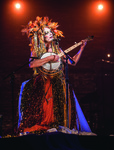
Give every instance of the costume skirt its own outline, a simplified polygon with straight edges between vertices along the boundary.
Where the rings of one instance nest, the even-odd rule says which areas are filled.
[[[63,76],[59,74],[55,75],[53,78],[47,77],[46,78],[40,74],[32,78],[25,84],[22,94],[20,109],[21,113],[21,119],[19,123],[19,131],[22,132],[29,132],[40,131],[44,131],[50,128],[58,128],[59,125],[64,126],[66,126],[67,120],[66,100],[66,91],[65,84],[65,80]],[[70,89],[69,92],[69,120],[70,128],[73,128],[75,125],[76,127],[76,114],[75,103],[72,97],[72,93]]]

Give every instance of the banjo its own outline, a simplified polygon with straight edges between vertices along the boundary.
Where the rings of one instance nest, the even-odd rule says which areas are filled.
[[[57,62],[53,62],[51,61],[47,63],[44,64],[44,66],[43,64],[41,68],[39,68],[41,72],[42,71],[44,73],[51,75],[55,74],[56,73],[61,69],[62,65],[61,57],[65,55],[65,53],[67,53],[71,51],[82,44],[82,41],[78,42],[80,43],[76,43],[72,46],[67,49],[63,52],[63,51],[58,54],[56,54],[52,52],[48,52],[44,53],[41,57],[41,59],[45,58],[51,55],[58,55],[59,56],[59,60]],[[93,37],[95,36],[89,36],[89,37],[84,40],[88,40],[87,41],[93,40]]]

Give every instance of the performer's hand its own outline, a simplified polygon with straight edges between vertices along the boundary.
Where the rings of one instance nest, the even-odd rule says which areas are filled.
[[[82,49],[84,49],[85,45],[86,47],[87,42],[86,38],[85,40],[82,40],[81,50]]]
[[[55,62],[59,60],[59,56],[57,55],[53,55],[53,60],[51,60]]]

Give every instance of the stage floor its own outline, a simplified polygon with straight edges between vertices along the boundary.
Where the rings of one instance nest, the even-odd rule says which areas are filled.
[[[54,132],[50,133],[47,133],[40,135],[31,134],[17,137],[4,138],[0,138],[0,150],[12,149],[13,150],[113,150],[114,148],[113,144],[114,142],[114,136],[100,136],[86,135],[82,135],[68,134],[60,132]]]

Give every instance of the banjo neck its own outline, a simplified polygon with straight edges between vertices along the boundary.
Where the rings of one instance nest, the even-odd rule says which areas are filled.
[[[67,49],[63,52],[59,53],[58,56],[60,57],[64,56],[64,53],[67,53],[71,51],[82,44],[82,41],[78,42],[80,43],[76,43],[72,46]],[[88,36],[88,38],[84,39],[88,41],[93,40],[93,37],[95,36]]]
[[[80,43],[77,43],[67,49],[63,52],[59,53],[58,56],[60,57],[64,56],[64,53],[67,53],[71,51],[77,47],[82,44],[82,42],[78,42]]]

